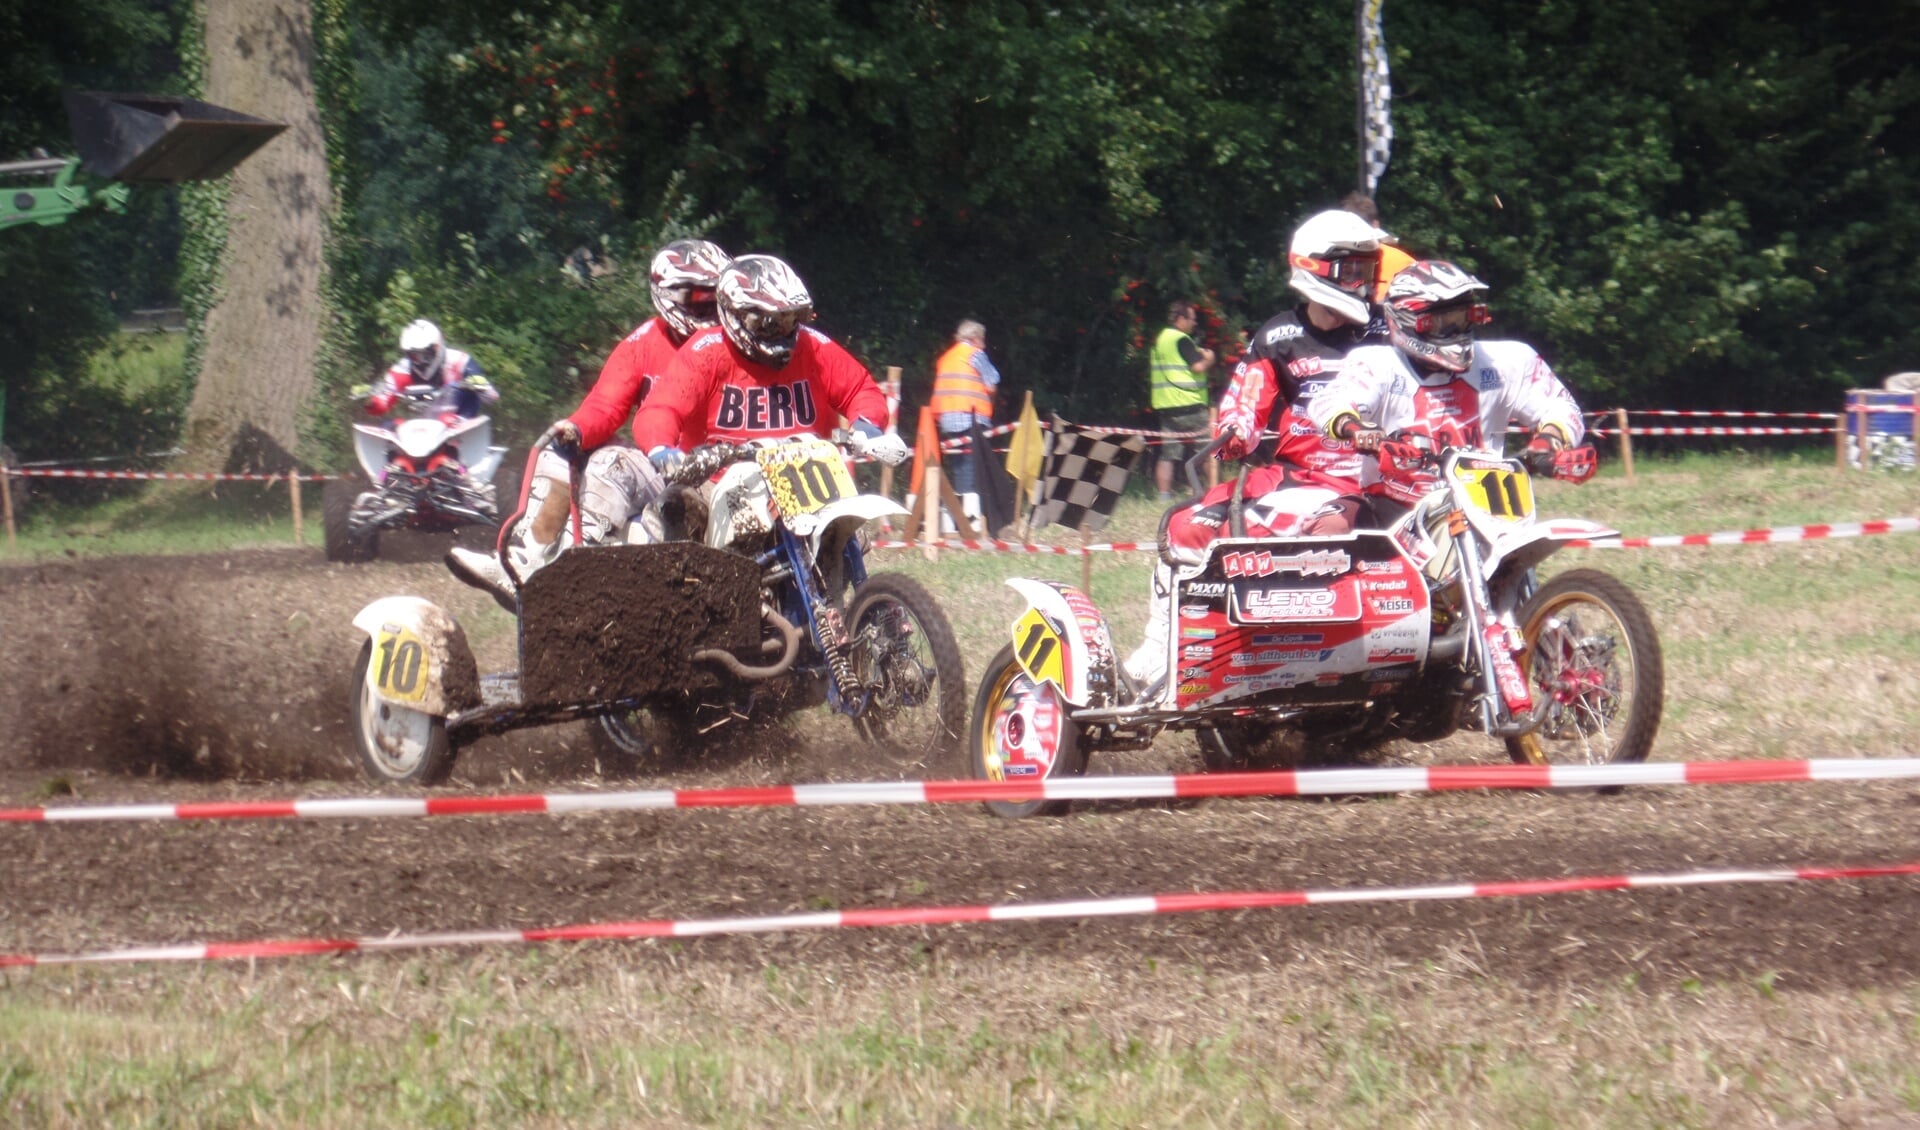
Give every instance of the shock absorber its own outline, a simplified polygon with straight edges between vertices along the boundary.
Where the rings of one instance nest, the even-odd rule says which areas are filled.
[[[861,689],[849,660],[845,627],[839,611],[824,600],[815,600],[812,611],[814,619],[819,628],[822,650],[839,697],[846,702],[855,701]]]

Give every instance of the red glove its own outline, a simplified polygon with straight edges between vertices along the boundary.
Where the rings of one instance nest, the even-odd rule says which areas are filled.
[[[1551,477],[1576,484],[1585,482],[1593,477],[1597,469],[1597,455],[1592,445],[1583,445],[1579,447],[1560,450],[1553,454]]]

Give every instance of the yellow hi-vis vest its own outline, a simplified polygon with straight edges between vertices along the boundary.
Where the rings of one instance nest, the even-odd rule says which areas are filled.
[[[1193,372],[1188,362],[1183,359],[1178,347],[1179,341],[1188,336],[1171,326],[1164,327],[1156,339],[1150,355],[1151,377],[1151,407],[1160,410],[1206,405],[1208,397],[1206,374]]]
[[[970,411],[977,416],[991,419],[993,391],[970,364],[974,356],[984,351],[967,342],[957,342],[942,354],[936,363],[936,374],[930,406],[935,414]]]

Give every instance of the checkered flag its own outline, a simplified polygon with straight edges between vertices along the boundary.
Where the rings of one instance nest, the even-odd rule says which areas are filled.
[[[1389,67],[1381,27],[1381,14],[1384,0],[1357,0],[1358,41],[1362,130],[1362,159],[1365,191],[1371,195],[1387,166],[1393,137],[1389,106],[1391,97]]]
[[[1145,451],[1145,437],[1076,427],[1057,418],[1053,419],[1050,451],[1046,462],[1041,500],[1032,522],[1035,528],[1054,523],[1077,529],[1084,523],[1090,531],[1104,528],[1133,468]]]

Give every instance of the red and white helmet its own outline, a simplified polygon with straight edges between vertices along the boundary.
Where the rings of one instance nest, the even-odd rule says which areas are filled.
[[[813,301],[802,280],[786,262],[770,255],[752,254],[733,259],[721,273],[717,290],[718,318],[724,333],[733,346],[751,360],[777,368],[787,364],[797,343],[799,326],[814,319]]]
[[[436,384],[445,359],[444,337],[435,323],[420,318],[407,325],[401,333],[400,346],[408,363],[410,377],[413,382],[423,384]]]
[[[1390,282],[1384,303],[1391,342],[1414,362],[1427,368],[1461,373],[1472,363],[1475,327],[1491,322],[1487,306],[1474,295],[1488,289],[1485,283],[1448,261],[1420,260],[1399,271]]]
[[[1363,325],[1369,321],[1368,299],[1378,279],[1382,240],[1390,238],[1387,233],[1350,211],[1330,210],[1312,216],[1297,229],[1289,245],[1290,285],[1302,298],[1329,308],[1351,323]]]
[[[690,239],[674,241],[661,248],[652,261],[650,272],[650,292],[655,309],[667,323],[677,341],[683,340],[699,329],[716,323],[715,290],[719,274],[727,262],[727,254],[713,242]]]

